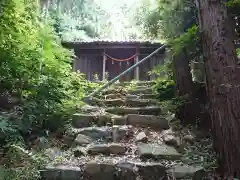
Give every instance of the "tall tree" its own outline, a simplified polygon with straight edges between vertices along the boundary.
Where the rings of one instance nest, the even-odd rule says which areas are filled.
[[[211,116],[213,129],[214,141],[216,149],[220,156],[220,164],[225,175],[240,178],[240,168],[239,164],[240,154],[240,148],[239,144],[240,136],[240,114],[239,110],[240,100],[240,68],[235,49],[233,30],[230,24],[226,6],[224,0],[196,0],[199,12],[199,18],[202,35],[203,50],[206,73],[208,96],[209,94]]]

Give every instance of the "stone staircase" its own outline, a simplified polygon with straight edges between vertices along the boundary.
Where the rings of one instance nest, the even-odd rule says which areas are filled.
[[[155,94],[151,88],[152,82],[138,82],[136,87],[130,90],[126,90],[120,86],[115,86],[104,91],[100,98],[92,98],[88,105],[84,107],[81,113],[74,114],[72,118],[72,126],[65,136],[65,141],[70,147],[61,153],[61,157],[65,160],[58,161],[56,156],[53,157],[53,162],[43,170],[41,172],[41,176],[43,180],[134,180],[154,180],[183,179],[189,179],[200,180],[204,168],[185,165],[181,162],[184,151],[181,145],[181,140],[170,127],[169,116],[163,115]],[[189,136],[187,142],[193,141],[193,137]]]

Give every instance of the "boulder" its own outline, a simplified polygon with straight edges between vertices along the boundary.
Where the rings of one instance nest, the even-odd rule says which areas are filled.
[[[148,142],[148,138],[146,134],[144,133],[146,132],[141,132],[137,134],[135,140],[135,142],[144,142],[144,143]]]
[[[141,158],[147,158],[160,159],[173,160],[177,160],[181,159],[182,155],[174,148],[170,146],[168,146],[164,144],[154,144],[138,143],[137,146],[140,157]]]
[[[175,148],[179,147],[180,143],[180,138],[174,137],[176,136],[166,134],[166,135],[163,136],[163,139],[164,141],[167,145],[175,147]]]
[[[86,128],[83,128],[77,132],[79,133],[77,134],[81,134],[89,137],[95,140],[102,141],[109,141],[107,140],[111,139],[111,132],[112,134],[111,128],[105,127],[90,127]]]
[[[102,162],[98,162],[92,161],[88,163],[87,163],[83,173],[84,174],[84,178],[82,179],[97,180],[115,180],[115,173],[116,169],[114,164]]]
[[[186,135],[183,137],[184,141],[185,141],[191,144],[193,144],[195,141],[195,137],[192,135]]]
[[[93,112],[97,112],[101,109],[98,107],[89,105],[85,105],[81,108],[83,112],[89,113]]]
[[[81,114],[77,113],[73,115],[72,120],[72,126],[75,128],[80,128],[87,127],[91,126],[94,121],[95,117],[93,115],[83,114]]]
[[[140,115],[131,114],[127,115],[127,124],[135,126],[146,127],[150,127],[154,129],[158,129],[162,130],[163,129],[169,129],[169,125],[168,121],[164,118],[152,115]]]
[[[117,165],[117,166],[119,170],[119,179],[130,180],[136,180],[137,178],[137,177],[142,180],[152,180],[159,179],[163,178],[166,174],[166,169],[162,164],[158,163],[154,163],[136,162],[131,162],[125,161],[127,162],[119,162]]]
[[[126,150],[127,150],[126,146],[125,146],[121,144],[111,143],[109,144],[97,144],[89,145],[91,146],[87,147],[87,150],[86,150],[88,154],[94,154],[92,155],[99,154],[107,154],[105,155],[114,154],[121,155],[125,154]]]
[[[185,165],[176,165],[174,166],[170,169],[168,170],[175,178],[180,179],[189,177],[190,178],[194,177],[195,174],[195,178],[198,173],[204,171],[202,167],[197,167]],[[198,180],[202,180],[200,179],[195,179]]]
[[[90,137],[83,134],[78,134],[74,141],[74,145],[79,145],[84,146],[93,142],[95,142],[93,141],[95,140]]]
[[[59,166],[51,166],[47,167],[43,170],[40,171],[41,179],[44,180],[79,180],[81,178],[82,174],[82,172],[80,168],[78,167],[74,167],[62,165],[57,165]]]

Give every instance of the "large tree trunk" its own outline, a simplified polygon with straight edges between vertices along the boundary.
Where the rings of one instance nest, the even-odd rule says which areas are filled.
[[[210,102],[210,109],[215,147],[220,156],[220,164],[225,175],[240,177],[240,167],[239,163],[240,157],[240,148],[239,144],[240,140],[240,112],[239,108],[240,102],[240,68],[238,65],[235,47],[233,40],[233,33],[227,14],[227,10],[223,0],[197,0],[197,2],[199,13],[200,25],[202,32],[203,48],[208,94]]]

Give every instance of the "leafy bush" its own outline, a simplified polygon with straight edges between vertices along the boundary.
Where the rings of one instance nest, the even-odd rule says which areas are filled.
[[[156,83],[153,88],[157,91],[158,96],[157,96],[159,100],[163,101],[168,100],[170,100],[175,97],[175,87],[176,89],[174,81],[170,80],[160,80],[162,79],[158,80],[157,78]]]
[[[6,93],[8,95],[6,104],[10,104],[9,99],[17,99],[16,103],[11,106],[7,109],[0,104],[1,108],[14,113],[14,117],[9,122],[3,121],[6,128],[9,124],[13,124],[14,129],[24,134],[30,131],[41,131],[45,129],[55,130],[68,122],[70,116],[78,106],[82,104],[81,99],[89,90],[94,89],[97,85],[88,83],[82,74],[72,72],[71,65],[71,59],[72,53],[61,46],[60,41],[55,34],[52,26],[44,24],[39,17],[38,8],[36,1],[30,0],[3,0],[0,4],[0,92],[0,97],[5,97]],[[54,125],[53,129],[50,125]]]

